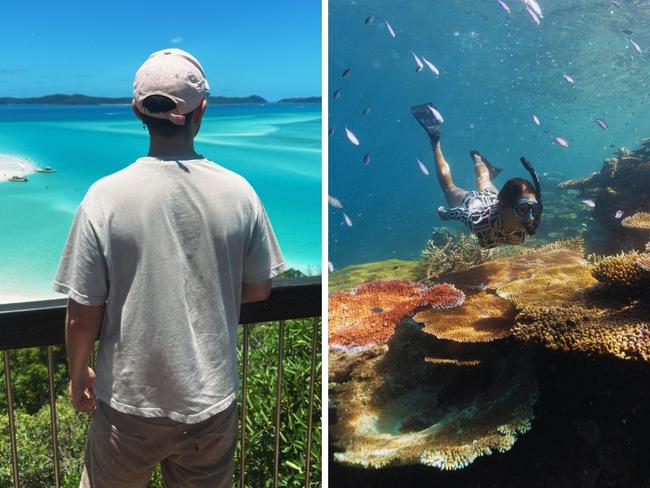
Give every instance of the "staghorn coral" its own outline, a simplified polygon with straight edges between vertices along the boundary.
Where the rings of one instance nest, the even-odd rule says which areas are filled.
[[[650,254],[648,255],[642,256],[636,261],[636,265],[646,272],[650,272]]]
[[[563,249],[573,251],[581,255],[584,255],[584,238],[581,236],[574,236],[568,238],[555,241],[530,249],[525,250],[525,254],[543,253],[549,251]]]
[[[347,346],[361,346],[371,344],[383,344],[392,334],[396,325],[400,320],[426,308],[441,309],[455,307],[463,303],[465,297],[463,293],[452,285],[443,283],[428,287],[401,280],[379,280],[359,285],[353,292],[336,292],[329,297],[329,343]]]
[[[487,261],[492,258],[495,253],[491,250],[482,248],[474,234],[463,232],[454,233],[435,231],[432,239],[428,240],[421,254],[422,266],[422,273],[419,280],[428,283],[437,281],[440,275],[447,272],[461,270]]]
[[[621,223],[624,227],[632,229],[645,231],[650,232],[650,212],[638,212],[634,214],[623,219]]]
[[[597,280],[617,288],[633,288],[644,287],[650,284],[650,274],[643,266],[650,256],[647,254],[640,254],[635,251],[625,253],[621,253],[617,255],[608,257],[604,259],[594,266],[592,273]]]

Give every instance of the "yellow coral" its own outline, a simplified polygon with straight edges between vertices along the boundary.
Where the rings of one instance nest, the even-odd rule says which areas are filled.
[[[580,351],[591,354],[615,356],[621,359],[650,361],[650,331],[647,324],[642,321],[639,316],[643,312],[589,309],[578,307],[570,307],[566,309],[547,309],[525,310],[518,316],[519,324],[513,328],[513,336],[523,342],[539,344],[553,350],[568,351]]]
[[[592,275],[599,281],[615,287],[624,287],[628,288],[633,287],[643,286],[647,284],[650,277],[649,273],[642,268],[638,261],[647,259],[650,255],[640,254],[635,251],[624,253],[606,258],[597,264],[592,271]]]
[[[623,219],[621,222],[624,227],[633,229],[640,230],[650,231],[650,212],[638,212],[634,214]]]

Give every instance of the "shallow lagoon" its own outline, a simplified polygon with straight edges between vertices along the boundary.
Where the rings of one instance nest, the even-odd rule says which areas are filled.
[[[0,248],[2,252],[0,263],[0,303],[5,302],[60,297],[49,289],[73,217],[79,203],[93,182],[128,165],[148,151],[148,136],[127,105],[106,105],[102,106],[0,106],[0,153],[28,159],[36,165],[55,167],[55,174],[28,174],[28,183],[0,182]],[[321,248],[320,192],[321,184],[321,105],[269,105],[209,105],[196,145],[197,152],[225,167],[241,174],[255,187],[267,210],[289,266],[312,274],[320,272]]]

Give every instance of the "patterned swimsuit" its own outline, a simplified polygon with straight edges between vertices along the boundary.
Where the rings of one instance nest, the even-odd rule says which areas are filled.
[[[497,194],[490,190],[484,190],[480,192],[474,191],[467,191],[459,206],[448,210],[443,207],[438,208],[442,220],[458,220],[464,223],[478,238],[480,245],[485,248],[492,248],[502,244],[522,244],[526,236],[526,231],[520,228],[510,233],[502,232],[501,216],[497,204]]]

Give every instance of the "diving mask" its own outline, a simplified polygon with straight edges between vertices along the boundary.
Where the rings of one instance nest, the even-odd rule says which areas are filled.
[[[520,198],[513,204],[513,209],[518,216],[525,222],[532,222],[536,216],[540,213],[540,206],[538,201],[536,200],[524,198]]]

